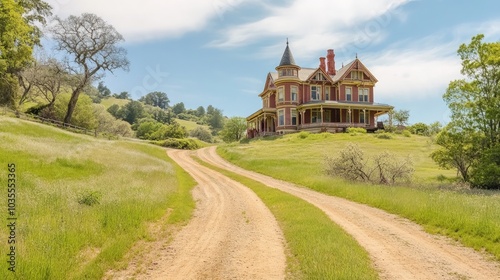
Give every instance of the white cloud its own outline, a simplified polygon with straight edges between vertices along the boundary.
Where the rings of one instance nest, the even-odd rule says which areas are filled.
[[[363,61],[379,81],[376,86],[376,93],[377,99],[388,100],[394,99],[405,100],[418,100],[425,99],[440,98],[446,89],[450,81],[461,78],[460,71],[461,68],[460,61],[456,54],[456,50],[458,46],[457,42],[448,43],[444,43],[440,45],[432,44],[428,44],[429,38],[418,42],[413,42],[412,48],[404,49],[389,49],[381,53],[375,54]]]
[[[226,11],[233,9],[246,0],[204,0],[164,1],[152,0],[130,1],[106,0],[107,1],[95,0],[46,0],[54,9],[54,14],[65,18],[70,15],[79,15],[85,12],[94,13],[113,25],[129,42],[134,42],[182,35],[187,32],[196,31],[204,29],[210,20],[218,17],[222,19]]]
[[[211,42],[210,46],[220,48],[228,48],[237,47],[267,38],[275,38],[280,37],[284,39],[288,36],[293,43],[295,55],[306,56],[329,45],[339,48],[354,44],[359,48],[365,48],[369,45],[383,39],[385,27],[397,20],[404,20],[405,16],[398,8],[412,0],[360,0],[356,1],[322,0],[313,1],[303,0],[294,0],[288,7],[272,7],[268,9],[269,15],[260,20],[253,22],[230,27],[223,31],[222,38]]]

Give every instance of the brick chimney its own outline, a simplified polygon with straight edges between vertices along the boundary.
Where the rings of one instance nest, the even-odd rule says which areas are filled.
[[[328,51],[327,49],[327,57],[328,69],[327,73],[330,75],[336,75],[335,62],[335,56],[334,51],[333,49],[329,49]]]
[[[320,68],[324,71],[326,72],[326,70],[325,57],[321,57],[319,58],[320,62]]]

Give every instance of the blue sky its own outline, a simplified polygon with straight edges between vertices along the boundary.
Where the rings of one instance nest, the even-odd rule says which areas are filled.
[[[398,109],[410,110],[410,123],[439,121],[446,124],[449,112],[441,97],[449,82],[460,77],[460,61],[455,53],[459,45],[470,41],[471,37],[479,33],[486,34],[486,41],[500,41],[500,2],[491,0],[466,1],[462,0],[366,0],[348,1],[326,0],[281,0],[275,1],[251,0],[144,0],[140,1],[96,0],[48,0],[57,15],[61,17],[89,12],[96,14],[114,26],[127,40],[123,45],[127,50],[131,66],[129,72],[117,71],[104,77],[104,82],[112,92],[128,91],[134,99],[153,91],[167,92],[172,104],[182,102],[189,108],[212,105],[223,110],[224,115],[245,117],[262,107],[258,95],[263,89],[267,74],[278,65],[288,37],[296,63],[303,67],[319,67],[319,56],[326,56],[326,49],[334,48],[337,69],[351,61],[357,56],[379,80],[375,89],[375,102],[391,104]]]

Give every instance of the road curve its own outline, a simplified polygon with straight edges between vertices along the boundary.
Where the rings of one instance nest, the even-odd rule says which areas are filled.
[[[135,278],[154,279],[284,279],[286,260],[284,250],[284,239],[281,231],[272,213],[252,191],[240,184],[195,162],[190,156],[191,151],[168,150],[168,155],[193,177],[199,184],[193,191],[193,196],[197,203],[193,218],[175,237],[171,244],[162,253],[156,261],[157,265],[147,273]]]
[[[498,262],[493,261],[488,257],[471,249],[459,245],[447,238],[426,233],[420,226],[408,220],[375,208],[323,194],[257,173],[245,170],[227,162],[217,155],[215,146],[196,151],[198,156],[204,161],[245,176],[303,199],[323,210],[330,218],[358,241],[368,252],[375,267],[379,271],[380,279],[500,279],[500,267]]]

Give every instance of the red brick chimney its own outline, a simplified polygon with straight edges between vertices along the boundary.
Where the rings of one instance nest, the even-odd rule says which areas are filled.
[[[326,72],[326,70],[325,57],[321,57],[319,58],[320,60],[320,68],[324,71]]]
[[[336,75],[335,62],[335,56],[334,51],[333,49],[329,49],[328,51],[327,49],[327,54],[328,72],[326,72],[330,75]]]

